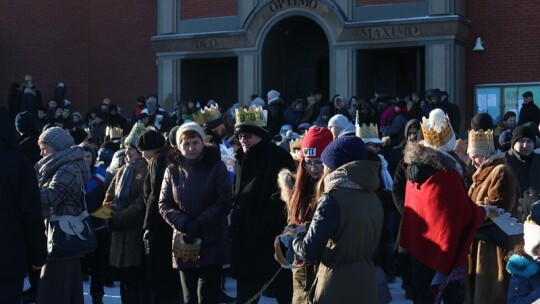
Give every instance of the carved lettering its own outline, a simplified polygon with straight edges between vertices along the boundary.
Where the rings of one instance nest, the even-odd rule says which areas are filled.
[[[399,25],[395,26],[386,26],[378,27],[362,28],[360,34],[365,39],[385,39],[406,38],[418,36],[420,35],[420,29],[415,25]]]
[[[198,39],[200,40],[196,40],[196,48],[199,49],[207,49],[216,48],[218,43],[216,39]]]
[[[268,7],[271,12],[275,13],[283,9],[294,7],[303,7],[312,9],[316,9],[318,5],[318,0],[273,0],[275,1],[271,1]]]

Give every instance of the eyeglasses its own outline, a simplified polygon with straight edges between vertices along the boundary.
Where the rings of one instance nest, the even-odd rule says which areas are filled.
[[[312,161],[308,160],[304,160],[303,165],[305,169],[321,169],[323,166],[323,162],[320,160],[316,160]]]
[[[246,139],[246,140],[250,140],[252,138],[252,134],[238,134],[237,136],[239,140]]]

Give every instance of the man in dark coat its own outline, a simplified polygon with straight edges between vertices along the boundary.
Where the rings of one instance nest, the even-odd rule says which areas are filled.
[[[30,161],[21,153],[17,149],[17,142],[15,138],[15,131],[9,117],[8,111],[4,108],[0,108],[0,156],[4,161],[0,165],[0,213],[0,228],[3,232],[3,244],[7,244],[0,252],[0,303],[20,303],[27,262],[37,268],[44,265],[47,253],[46,249],[45,226],[41,216],[40,196],[35,172]]]
[[[520,126],[514,129],[511,141],[511,147],[506,156],[507,163],[511,166],[517,178],[521,193],[519,197],[524,198],[524,192],[532,188],[538,192],[540,189],[540,156],[533,152],[535,139],[534,130],[527,126]]]
[[[263,114],[247,115],[244,109],[237,111],[236,118],[235,135],[239,138],[242,148],[236,152],[236,179],[234,185],[234,196],[230,230],[232,242],[232,267],[237,279],[237,303],[244,303],[260,291],[264,284],[268,282],[279,269],[279,265],[274,259],[274,238],[281,233],[286,224],[286,217],[284,211],[284,203],[279,197],[279,190],[277,186],[277,177],[280,170],[284,168],[295,170],[294,162],[291,155],[271,142],[271,135],[264,127],[265,123]],[[282,269],[271,287],[275,293],[278,303],[290,303],[292,299],[292,275],[290,271]]]
[[[533,94],[530,90],[522,94],[523,100],[523,104],[521,109],[519,113],[518,124],[522,125],[528,122],[534,122],[537,126],[540,122],[540,110],[537,105],[535,105],[533,98]]]

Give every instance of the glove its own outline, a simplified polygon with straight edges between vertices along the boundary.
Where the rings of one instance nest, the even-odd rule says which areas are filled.
[[[203,231],[202,226],[200,223],[195,220],[188,220],[184,226],[184,232],[190,236],[194,239],[202,236]]]
[[[143,241],[145,250],[145,254],[148,255],[150,254],[151,240],[153,238],[152,234],[149,230],[145,230],[143,236]]]

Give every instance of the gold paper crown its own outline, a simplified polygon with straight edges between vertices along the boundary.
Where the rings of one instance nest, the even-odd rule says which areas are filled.
[[[108,136],[110,140],[117,139],[121,138],[123,134],[123,129],[119,127],[115,127],[107,126],[106,131],[106,136]]]
[[[132,128],[129,134],[126,138],[125,142],[128,142],[134,146],[136,146],[137,139],[147,130],[144,125],[145,124],[140,123],[136,123]]]
[[[445,125],[439,126],[440,130],[441,131],[437,132],[436,127],[431,127],[428,129],[426,121],[421,123],[421,127],[424,139],[424,143],[430,146],[439,148],[443,146],[449,142],[453,135],[453,131],[448,117],[446,114],[445,118]]]
[[[494,150],[493,135],[493,131],[489,129],[485,131],[481,129],[477,131],[471,129],[468,134],[468,146],[467,153],[471,152],[475,154],[487,155],[490,149]]]
[[[292,139],[289,141],[290,153],[292,155],[293,159],[298,160],[301,158],[300,155],[301,146],[303,141],[303,137],[298,137],[300,138]]]
[[[356,124],[356,136],[360,137],[362,139],[375,138],[379,139],[378,128],[376,124],[372,124],[366,125],[365,123],[361,125]]]
[[[267,111],[259,106],[255,108],[251,106],[247,111],[245,108],[241,108],[235,109],[236,125],[244,123],[251,123],[256,125],[260,127],[265,127],[266,123]]]
[[[198,124],[202,126],[208,123],[218,119],[221,118],[221,114],[219,110],[219,106],[216,104],[213,105],[204,107],[204,108],[193,114],[193,118]]]

